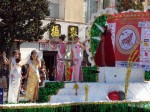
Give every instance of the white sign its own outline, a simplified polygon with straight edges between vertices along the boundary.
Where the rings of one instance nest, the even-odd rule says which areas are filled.
[[[48,43],[39,43],[39,50],[46,51],[50,51],[51,49]]]
[[[150,28],[142,28],[141,33],[141,41],[143,41],[143,42],[140,46],[140,63],[141,61],[143,65],[149,65],[150,67]]]

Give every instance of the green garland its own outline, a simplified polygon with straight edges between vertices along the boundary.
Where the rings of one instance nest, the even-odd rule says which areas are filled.
[[[90,34],[91,40],[90,45],[91,43],[91,51],[93,56],[94,56],[97,48],[99,44],[99,41],[95,39],[91,38],[94,37],[100,38],[100,34],[101,32],[97,27],[95,24],[95,23],[103,27],[104,25],[105,27],[107,16],[106,15],[102,15],[102,16],[97,17],[94,22],[91,28]]]
[[[49,101],[49,97],[50,95],[54,95],[57,94],[57,93],[59,89],[64,87],[64,83],[62,82],[47,82],[46,84],[45,82],[45,87],[43,87],[39,88],[39,93],[38,97],[39,96],[38,100],[39,104],[41,102],[48,102]]]
[[[4,107],[5,108],[0,107],[0,112],[150,112],[150,102],[90,102],[84,103],[84,102],[82,103],[78,103],[66,104],[52,105],[48,104],[44,106],[45,105],[31,106],[22,106]]]
[[[92,67],[82,67],[83,77],[83,82],[97,82],[98,80],[98,74],[90,72],[93,70],[97,71],[97,67],[95,66]]]

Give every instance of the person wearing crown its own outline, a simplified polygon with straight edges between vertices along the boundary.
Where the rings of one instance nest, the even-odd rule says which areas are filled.
[[[8,103],[18,103],[18,98],[20,85],[21,77],[21,64],[20,66],[21,58],[21,52],[20,54],[19,50],[14,50],[13,52],[13,56],[9,61],[6,57],[6,53],[4,51],[3,54],[3,58],[5,65],[9,65],[9,72],[10,70],[9,77],[9,83],[8,98]]]
[[[94,59],[96,65],[100,67],[107,66],[111,66],[111,67],[115,66],[115,56],[112,43],[111,35],[111,31],[109,30],[107,24],[105,27],[104,25],[104,30],[102,34],[101,32],[100,39],[101,37],[99,45],[96,51]]]
[[[27,84],[26,95],[25,97],[31,102],[36,102],[38,98],[38,91],[39,83],[41,82],[40,78],[39,69],[41,67],[41,63],[39,59],[38,60],[38,55],[36,51],[34,49],[31,53],[29,65],[28,70],[28,77]]]

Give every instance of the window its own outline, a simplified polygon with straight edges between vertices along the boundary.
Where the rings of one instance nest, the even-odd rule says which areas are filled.
[[[96,1],[91,0],[91,6],[90,4],[91,12],[91,16],[93,13],[97,13],[98,9],[98,1],[94,0]]]
[[[50,3],[49,7],[50,11],[50,16],[51,18],[55,18],[58,19],[59,17],[59,4],[57,3]]]
[[[114,0],[104,0],[103,5],[104,10],[106,8],[115,8],[116,3],[118,2]],[[130,1],[129,0],[129,2],[130,2]]]
[[[98,2],[98,0],[84,0],[84,18],[85,22],[88,22],[90,19],[93,13],[97,13],[98,9],[99,0]]]
[[[84,22],[85,22],[89,21],[87,20],[88,16],[88,10],[87,12],[88,7],[87,4],[87,0],[84,0],[84,12],[83,19],[84,17]]]

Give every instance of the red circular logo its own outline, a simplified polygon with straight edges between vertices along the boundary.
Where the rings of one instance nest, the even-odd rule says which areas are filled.
[[[118,50],[119,51],[124,54],[130,54],[131,51],[137,48],[137,46],[140,40],[140,36],[138,31],[137,28],[131,25],[127,25],[123,27],[118,31],[118,32],[116,36],[116,46]]]

